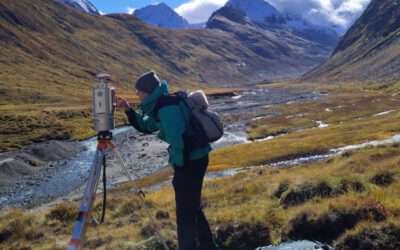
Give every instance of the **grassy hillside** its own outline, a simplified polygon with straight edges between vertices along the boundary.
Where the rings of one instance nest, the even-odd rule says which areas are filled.
[[[319,162],[281,168],[269,167],[267,163],[325,151],[329,149],[351,144],[356,144],[371,140],[385,139],[399,133],[399,110],[393,108],[398,106],[398,88],[379,91],[366,87],[344,85],[340,86],[320,86],[319,90],[329,94],[326,98],[306,103],[264,107],[280,111],[280,116],[251,121],[253,128],[248,137],[256,134],[259,138],[269,135],[268,127],[285,127],[285,133],[273,140],[236,146],[212,152],[209,171],[213,171],[244,166],[261,165],[256,168],[241,173],[234,176],[206,181],[203,193],[203,204],[217,240],[222,249],[254,249],[258,246],[271,244],[290,239],[312,239],[332,244],[338,249],[399,249],[400,214],[399,179],[400,150],[398,143],[352,150]],[[65,249],[70,238],[79,201],[64,204],[35,213],[25,213],[15,210],[0,214],[0,248],[17,249],[28,246],[34,249]],[[92,225],[88,231],[87,249],[161,249],[155,238],[143,210],[138,204],[134,194],[127,192],[129,185],[123,185],[108,195],[109,208],[105,224],[98,226]],[[174,197],[172,187],[166,186],[157,191],[147,193],[146,200],[173,250],[176,248]],[[169,178],[170,173],[160,173],[138,181],[139,186],[148,186]],[[317,121],[324,121],[329,127],[317,128]],[[394,110],[388,113],[381,112]]]
[[[337,47],[332,57],[326,62],[304,76],[304,80],[319,82],[323,81],[326,82],[368,82],[372,83],[381,80],[381,85],[387,85],[400,80],[399,68],[400,66],[400,45],[399,41],[400,37],[400,3],[396,1],[385,1],[373,0],[361,16],[348,31]]]

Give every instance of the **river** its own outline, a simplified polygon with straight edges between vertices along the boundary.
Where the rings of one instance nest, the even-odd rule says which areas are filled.
[[[84,185],[87,180],[90,167],[96,151],[97,139],[92,138],[80,142],[82,150],[79,154],[52,170],[43,169],[33,176],[21,181],[14,187],[2,190],[0,194],[0,209],[15,207],[33,208],[45,203],[64,198],[66,201],[73,193],[80,194]],[[240,143],[249,143],[246,137],[247,121],[279,114],[275,110],[264,108],[270,105],[290,103],[321,98],[326,95],[315,91],[296,88],[258,88],[243,92],[239,95],[222,97],[210,99],[211,108],[221,114],[223,118],[230,120],[225,125],[225,134],[221,139],[213,144],[214,148],[224,147]],[[167,167],[168,157],[166,150],[167,145],[159,140],[153,135],[142,135],[129,126],[113,130],[114,142],[122,157],[127,164],[134,180],[148,175]],[[107,171],[109,187],[125,179],[121,169],[115,162],[112,156],[110,156]],[[229,170],[223,173],[210,173],[207,178],[236,174],[238,170]]]

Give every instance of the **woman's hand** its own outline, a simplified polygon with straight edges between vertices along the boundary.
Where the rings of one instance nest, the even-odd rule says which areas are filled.
[[[128,101],[125,99],[117,96],[116,99],[116,107],[118,108],[122,108],[126,111],[128,111],[130,109],[130,105]]]

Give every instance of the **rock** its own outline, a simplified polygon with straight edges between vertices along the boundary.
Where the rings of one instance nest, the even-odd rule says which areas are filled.
[[[319,242],[315,242],[306,240],[303,240],[299,241],[290,241],[283,243],[279,245],[272,245],[270,246],[257,248],[256,250],[295,250],[300,249],[309,250],[313,249],[324,250],[332,250],[334,249],[330,246]]]

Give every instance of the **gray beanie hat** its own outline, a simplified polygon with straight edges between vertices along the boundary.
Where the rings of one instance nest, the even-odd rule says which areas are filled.
[[[135,88],[139,91],[145,92],[149,94],[160,84],[160,81],[158,77],[154,71],[150,71],[141,75],[138,79],[136,83]]]

